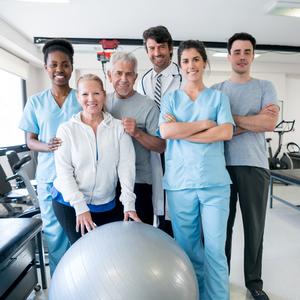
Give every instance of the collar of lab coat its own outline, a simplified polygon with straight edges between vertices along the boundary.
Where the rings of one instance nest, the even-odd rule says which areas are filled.
[[[156,78],[159,74],[162,74],[163,77],[168,77],[173,75],[174,74],[178,75],[178,70],[176,66],[173,62],[171,62],[168,67],[163,70],[159,73],[157,73],[153,68],[152,78]]]

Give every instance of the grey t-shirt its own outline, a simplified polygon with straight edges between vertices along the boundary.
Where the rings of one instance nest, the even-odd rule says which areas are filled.
[[[154,101],[147,97],[135,92],[135,94],[127,99],[122,99],[118,98],[116,94],[112,93],[107,95],[106,104],[106,109],[114,118],[121,119],[126,117],[133,118],[136,120],[138,128],[151,135],[155,136],[158,126],[159,114],[159,110],[157,106]],[[136,183],[143,183],[152,184],[152,176],[150,158],[150,150],[146,149],[143,145],[133,138],[133,142],[136,154]]]
[[[211,87],[222,91],[229,96],[232,114],[244,116],[257,114],[262,108],[268,104],[277,104],[277,97],[275,89],[272,83],[266,80],[252,79],[245,83],[234,83],[228,80],[214,85]],[[229,166],[254,166],[268,169],[267,149],[264,132],[249,132],[251,131],[235,136],[229,141],[225,143],[225,152],[226,164]]]

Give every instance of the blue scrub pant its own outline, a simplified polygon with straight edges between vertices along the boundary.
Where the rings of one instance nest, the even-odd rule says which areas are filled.
[[[42,221],[43,223],[43,234],[46,240],[48,250],[49,264],[51,277],[55,269],[61,258],[70,246],[70,243],[66,235],[58,221],[55,215],[52,205],[52,201],[51,190],[53,183],[39,183],[38,181],[37,189]]]
[[[169,207],[169,212],[176,241],[188,255],[194,267],[198,281],[200,298],[202,300],[229,300],[229,287],[228,268],[225,253],[226,230],[229,211],[230,185],[223,186],[195,189],[176,190],[176,191],[167,190],[167,196]]]

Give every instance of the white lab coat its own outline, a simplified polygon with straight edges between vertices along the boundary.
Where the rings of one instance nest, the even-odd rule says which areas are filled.
[[[152,199],[155,216],[164,215],[168,215],[167,210],[165,213],[164,202],[164,195],[162,181],[163,174],[161,164],[161,159],[160,154],[155,152],[151,152],[152,181]],[[162,74],[161,81],[161,94],[162,96],[169,92],[173,91],[180,88],[182,81],[182,77],[179,71],[179,67],[173,61],[167,68],[163,70],[160,74]],[[154,90],[156,79],[157,73],[152,69],[148,70],[144,75],[138,83],[137,90],[140,94],[145,95],[149,97],[154,100]]]
[[[159,74],[163,75],[161,78],[161,94],[162,96],[169,92],[173,91],[181,87],[182,77],[179,71],[178,65],[173,62]],[[157,73],[152,69],[147,72],[143,76],[138,83],[137,90],[141,95],[146,95],[152,99],[154,99],[154,90],[156,79]]]

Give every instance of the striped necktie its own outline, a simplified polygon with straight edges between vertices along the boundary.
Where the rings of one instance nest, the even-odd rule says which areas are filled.
[[[155,87],[154,92],[154,100],[160,109],[161,95],[161,80],[162,74],[159,74],[156,79]]]

